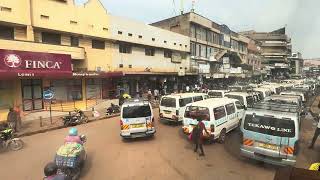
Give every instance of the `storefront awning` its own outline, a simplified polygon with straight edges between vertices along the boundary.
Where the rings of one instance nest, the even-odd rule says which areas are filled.
[[[23,51],[10,50],[0,49],[0,79],[21,78],[41,78],[45,77],[47,78],[72,77],[71,62],[71,55],[62,54],[46,53]]]
[[[86,72],[73,72],[72,75],[74,77],[82,77],[99,78],[106,78],[110,77],[108,78],[115,77],[120,77],[124,76],[124,73],[122,72],[99,72],[93,71],[90,71]]]

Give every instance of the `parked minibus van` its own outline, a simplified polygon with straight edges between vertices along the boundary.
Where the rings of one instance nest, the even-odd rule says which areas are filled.
[[[182,93],[178,94],[174,94],[163,96],[160,101],[159,110],[160,121],[167,121],[174,122],[179,123],[177,122],[182,122],[183,116],[184,111],[187,104],[208,99],[209,97],[207,94],[203,93]]]
[[[226,93],[225,97],[226,97],[239,100],[246,108],[248,107],[252,107],[255,102],[254,96],[251,94],[244,92],[228,92],[230,93]]]
[[[263,98],[262,96],[263,99],[271,95],[272,94],[270,89],[268,88],[254,88],[253,91],[257,92],[262,94]]]
[[[263,103],[259,104],[256,104],[254,108],[249,108],[246,112],[240,128],[242,133],[242,143],[240,149],[243,156],[267,163],[286,166],[287,165],[293,166],[296,162],[296,156],[299,150],[300,117],[297,108],[299,106],[292,106],[270,103]]]
[[[229,93],[229,90],[208,90],[208,96],[211,98],[221,98],[225,97],[225,95],[228,91]]]
[[[209,138],[203,131],[205,137],[212,142],[217,139],[220,143],[224,143],[227,133],[232,130],[238,127],[244,114],[244,105],[239,101],[235,99],[225,98],[214,98],[208,99],[203,101],[190,104],[186,107],[183,119],[183,125],[182,129],[185,134],[190,134],[195,126],[199,123],[192,114],[201,114],[201,117],[207,117],[203,121],[207,130],[210,134]]]

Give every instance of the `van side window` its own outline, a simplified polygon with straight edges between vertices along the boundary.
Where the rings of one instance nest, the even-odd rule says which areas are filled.
[[[219,107],[213,109],[214,113],[215,120],[218,120],[226,116],[225,107],[223,106]]]
[[[192,98],[190,97],[188,98],[179,99],[179,107],[183,107],[190,103],[192,103]]]
[[[204,100],[203,99],[203,97],[201,96],[195,96],[197,97],[193,97],[194,101],[195,102]]]
[[[243,104],[242,104],[238,101],[235,102],[237,109],[244,109]]]
[[[227,115],[234,114],[235,112],[235,107],[233,103],[229,104],[227,104],[226,107]]]

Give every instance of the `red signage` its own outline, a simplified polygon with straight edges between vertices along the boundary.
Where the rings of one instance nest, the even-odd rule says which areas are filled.
[[[72,77],[71,60],[71,55],[59,54],[34,52],[22,51],[8,50],[0,49],[0,79],[3,79],[13,77],[49,77],[47,78],[54,77]]]

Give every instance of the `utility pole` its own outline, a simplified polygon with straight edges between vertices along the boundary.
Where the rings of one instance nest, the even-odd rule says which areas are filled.
[[[184,0],[180,0],[180,10],[182,16],[184,13]]]
[[[194,12],[195,10],[195,0],[192,0],[192,5],[191,12]]]

